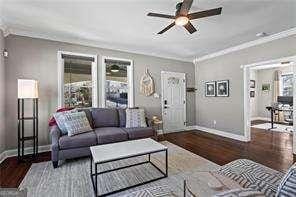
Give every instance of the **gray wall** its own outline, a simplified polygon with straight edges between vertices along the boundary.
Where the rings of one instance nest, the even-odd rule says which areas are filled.
[[[5,73],[4,68],[5,70],[4,61],[3,51],[4,49],[4,38],[3,31],[0,29],[0,69],[0,155],[5,149],[5,109]]]
[[[57,50],[91,54],[97,54],[100,56],[109,56],[134,60],[134,74],[135,96],[135,105],[145,107],[149,116],[161,114],[161,106],[160,99],[156,99],[152,97],[146,97],[140,94],[139,89],[139,83],[141,75],[145,72],[145,68],[148,67],[156,83],[156,92],[160,94],[161,89],[160,76],[160,71],[166,71],[185,72],[187,75],[187,85],[193,87],[195,82],[194,75],[194,67],[193,63],[184,62],[173,60],[142,55],[104,49],[77,45],[34,38],[24,37],[13,35],[9,35],[6,39],[6,47],[10,54],[7,60],[7,68],[6,73],[7,81],[6,86],[7,92],[6,96],[7,100],[6,104],[7,108],[7,133],[6,137],[7,145],[7,149],[15,148],[17,140],[16,102],[17,96],[17,78],[30,78],[37,79],[40,83],[40,98],[39,109],[40,127],[39,125],[40,134],[39,139],[40,145],[49,144],[48,124],[48,120],[50,116],[56,109],[58,103],[57,99],[58,95],[57,72]],[[187,114],[189,125],[195,125],[195,97],[194,93],[188,93],[188,99]]]
[[[235,134],[243,135],[244,131],[244,124],[243,120],[244,116],[243,105],[243,70],[239,66],[288,56],[292,56],[296,54],[296,37],[294,36],[284,38],[252,47],[210,59],[197,63],[198,66],[196,75],[197,79],[197,98],[196,121],[197,125],[224,131]],[[218,80],[222,80],[226,79],[230,80],[230,97],[226,98],[216,97],[211,98],[205,97],[204,90],[205,92],[204,83],[207,81]],[[213,124],[213,120],[217,121],[216,125]]]

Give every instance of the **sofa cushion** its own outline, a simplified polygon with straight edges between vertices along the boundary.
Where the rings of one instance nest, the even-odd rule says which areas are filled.
[[[89,132],[80,134],[79,134],[71,137],[66,135],[60,137],[59,141],[59,145],[60,149],[67,149],[83,147],[88,147],[92,146],[97,145],[97,139],[96,134],[92,131]]]
[[[121,129],[125,130],[128,134],[129,139],[136,139],[152,137],[153,136],[155,131],[154,130],[152,127],[140,127],[136,128],[123,128]]]
[[[119,121],[119,127],[126,127],[126,108],[120,108],[118,109]]]
[[[285,175],[280,184],[278,188],[276,196],[281,197],[281,196],[285,196],[289,197],[296,196],[296,163],[293,165],[292,165]]]
[[[95,128],[104,127],[117,127],[119,126],[119,122],[118,113],[117,109],[101,108],[93,108],[91,111],[93,119],[94,125]]]
[[[103,127],[101,128],[97,128],[95,129],[95,133],[97,137],[98,144],[103,144],[116,142],[128,140],[128,136],[126,132],[120,128],[116,127]]]

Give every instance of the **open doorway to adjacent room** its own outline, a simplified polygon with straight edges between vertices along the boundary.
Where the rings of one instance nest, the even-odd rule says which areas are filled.
[[[295,92],[296,82],[296,66],[295,57],[291,57],[259,63],[244,66],[244,96],[245,136],[249,141],[252,140],[252,134],[260,134],[262,140],[266,139],[267,140],[271,137],[274,139],[278,139],[278,143],[283,142],[295,152],[296,152],[295,140],[293,141],[293,134],[295,136],[296,127],[295,124],[295,107],[293,107],[293,103],[295,103],[296,91]]]

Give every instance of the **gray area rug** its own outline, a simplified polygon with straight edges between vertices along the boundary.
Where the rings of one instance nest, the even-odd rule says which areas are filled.
[[[33,164],[21,184],[19,188],[27,188],[29,197],[94,197],[93,189],[90,177],[90,158],[84,158],[65,162],[57,169],[53,169],[51,162],[45,162]],[[178,196],[182,196],[183,186],[183,180],[191,178],[195,176],[200,176],[198,172],[213,170],[215,170],[220,166],[173,144],[165,141],[161,143],[168,147],[169,177],[142,186],[111,195],[114,196],[120,196],[130,194],[135,191],[151,188],[155,188],[155,186],[160,186],[166,190],[171,191]],[[117,189],[135,184],[143,181],[162,176],[159,172],[149,164],[146,164],[108,173],[99,176],[98,181],[99,193],[105,193]],[[147,160],[147,156],[143,156],[134,158],[108,163],[100,166],[98,170],[105,170],[131,164],[142,161]],[[151,156],[151,160],[162,169],[164,169],[165,161],[165,155],[162,153],[156,153]],[[203,192],[208,193],[208,191]]]

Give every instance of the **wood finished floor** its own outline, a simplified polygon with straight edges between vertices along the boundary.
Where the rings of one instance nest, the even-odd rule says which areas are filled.
[[[189,131],[167,134],[160,137],[160,140],[166,140],[220,165],[223,165],[236,159],[243,158],[250,159],[280,171],[285,171],[295,160],[292,153],[292,135],[287,133],[273,132],[252,128],[251,136],[252,140],[249,144],[225,138],[199,131]],[[18,163],[16,157],[12,157],[7,159],[0,164],[0,187],[18,187],[33,162]],[[34,163],[46,161],[50,161],[50,152],[41,153],[38,158]],[[262,123],[260,122],[255,122],[254,124]]]

